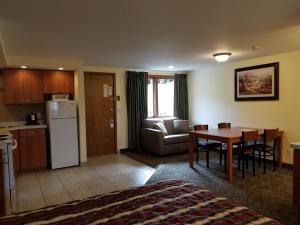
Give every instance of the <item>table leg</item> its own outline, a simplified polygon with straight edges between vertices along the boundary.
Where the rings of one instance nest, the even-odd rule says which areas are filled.
[[[296,214],[297,220],[297,224],[300,224],[300,206],[297,206],[297,207],[296,211],[297,209]]]
[[[281,168],[282,166],[282,158],[283,142],[283,134],[281,133],[278,139],[278,154],[277,167]]]
[[[195,146],[193,138],[190,134],[189,137],[189,163],[190,167],[193,167],[194,159],[194,148]]]
[[[227,180],[231,182],[232,180],[232,144],[229,140],[227,143]]]

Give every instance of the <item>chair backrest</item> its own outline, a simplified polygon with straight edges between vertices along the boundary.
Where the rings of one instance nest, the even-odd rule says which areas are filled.
[[[248,146],[251,145],[254,149],[256,146],[258,134],[258,130],[254,130],[252,131],[242,131],[242,147],[243,149]]]
[[[199,125],[194,125],[194,130],[196,131],[199,130],[197,131],[201,130],[199,131],[204,130],[208,130],[208,125],[202,124],[197,124]]]
[[[279,136],[279,128],[275,128],[277,129],[265,129],[264,132],[264,148],[266,147],[267,143],[273,141],[273,145],[272,148],[275,149],[277,144],[277,140]]]
[[[277,129],[265,129],[264,132],[264,139],[267,141],[273,141],[273,140],[278,138],[279,136],[279,128],[275,128]]]
[[[218,122],[218,126],[219,130],[221,128],[231,128],[231,123],[223,122],[219,123]]]

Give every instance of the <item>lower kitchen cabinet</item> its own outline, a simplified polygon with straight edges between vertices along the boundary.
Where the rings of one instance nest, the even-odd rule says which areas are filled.
[[[3,162],[2,153],[0,150],[0,216],[3,216],[5,213],[4,192],[4,172],[3,174],[4,167]]]
[[[20,171],[21,172],[32,171],[30,170],[46,168],[47,164],[46,155],[46,143],[45,128],[38,128],[36,129],[26,129],[17,131],[19,135],[18,149],[15,149],[14,160],[15,165],[14,167],[16,172]]]
[[[46,168],[47,161],[46,158],[46,144],[45,129],[27,129],[23,130],[20,130],[20,134],[19,132],[20,138],[20,153],[21,163],[20,163],[22,172],[23,171],[30,170],[40,168]]]

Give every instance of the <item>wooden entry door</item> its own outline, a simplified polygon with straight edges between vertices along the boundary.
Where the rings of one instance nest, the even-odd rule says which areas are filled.
[[[116,134],[115,129],[116,125],[115,114],[115,103],[114,99],[115,93],[115,74],[103,73],[85,72],[84,76],[85,86],[85,94],[86,116],[86,124],[87,146],[87,156],[93,156],[102,155],[116,153]]]

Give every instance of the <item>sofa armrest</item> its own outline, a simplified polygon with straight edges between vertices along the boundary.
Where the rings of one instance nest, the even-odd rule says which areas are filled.
[[[141,131],[142,144],[142,148],[147,151],[148,151],[155,153],[159,153],[163,149],[164,143],[164,136],[162,131],[154,129],[148,128],[142,128]]]

